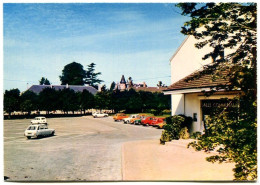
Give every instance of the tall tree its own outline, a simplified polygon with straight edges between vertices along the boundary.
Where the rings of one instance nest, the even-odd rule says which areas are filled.
[[[96,64],[92,63],[90,64],[89,64],[87,69],[86,72],[85,84],[87,84],[96,88],[98,88],[98,83],[99,85],[102,81],[103,83],[103,80],[101,80],[97,77],[102,74],[100,73],[102,72],[97,72],[96,74],[95,69]]]
[[[116,83],[113,81],[110,86],[110,91],[113,91],[115,89]]]
[[[62,75],[60,76],[61,84],[64,85],[68,84],[71,85],[84,85],[84,80],[86,76],[86,72],[83,68],[83,66],[79,63],[73,62],[71,63],[66,65],[62,71]]]
[[[50,81],[46,78],[42,77],[40,81],[39,80],[39,85],[50,85]]]
[[[12,89],[10,90],[6,90],[4,94],[4,109],[7,113],[8,111],[9,117],[13,111],[17,111],[20,110],[20,90],[18,89]]]
[[[187,35],[193,35],[198,41],[196,47],[200,49],[207,45],[212,48],[212,52],[205,55],[203,59],[207,59],[209,57],[213,57],[213,64],[205,67],[204,72],[212,74],[214,80],[218,79],[221,75],[222,70],[228,71],[227,77],[230,77],[232,84],[228,86],[228,90],[241,90],[240,96],[236,98],[239,102],[239,111],[222,112],[212,117],[207,124],[207,132],[200,138],[199,142],[191,144],[197,149],[203,149],[209,151],[217,147],[221,148],[217,151],[221,154],[207,158],[207,160],[213,162],[230,160],[236,163],[234,174],[236,180],[257,179],[257,141],[256,143],[257,135],[257,105],[256,96],[257,92],[256,79],[256,45],[257,41],[256,36],[256,17],[257,13],[256,8],[256,3],[241,4],[237,3],[207,3],[203,4],[191,3],[181,3],[177,5],[183,10],[182,14],[190,16],[191,20],[186,22],[181,32]],[[231,49],[231,53],[224,52]]]

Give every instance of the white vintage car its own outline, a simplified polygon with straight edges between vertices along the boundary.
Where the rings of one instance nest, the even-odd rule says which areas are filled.
[[[25,130],[24,135],[26,137],[29,139],[33,137],[34,138],[36,138],[46,136],[50,136],[55,134],[55,129],[49,129],[46,124],[39,124],[37,125],[31,125]]]
[[[31,119],[31,124],[46,124],[47,126],[47,121],[45,117],[35,117],[32,121]]]
[[[96,112],[92,113],[92,115],[94,118],[103,117],[108,117],[108,114],[100,112]]]
[[[130,115],[128,118],[124,118],[123,121],[123,122],[127,124],[131,122],[129,121],[134,118],[136,118],[140,115],[136,114],[134,114]]]

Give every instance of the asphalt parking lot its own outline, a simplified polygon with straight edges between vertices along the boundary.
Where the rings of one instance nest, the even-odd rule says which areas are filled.
[[[4,174],[8,179],[8,181],[122,181],[122,161],[121,149],[123,144],[127,142],[132,141],[155,139],[159,139],[161,134],[162,130],[151,127],[146,127],[138,125],[130,125],[119,122],[114,122],[111,117],[105,118],[92,118],[90,115],[85,117],[69,118],[56,118],[48,119],[49,128],[54,128],[56,131],[55,136],[29,140],[23,136],[24,131],[28,126],[31,121],[27,119],[19,120],[4,120]]]

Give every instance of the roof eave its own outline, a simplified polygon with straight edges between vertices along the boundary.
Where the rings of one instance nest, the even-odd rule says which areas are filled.
[[[192,93],[205,92],[209,92],[213,90],[217,90],[216,89],[216,87],[214,86],[210,86],[208,87],[201,87],[189,88],[173,89],[164,90],[163,93],[166,95],[183,94]],[[225,91],[225,89],[220,89],[218,90],[216,91]]]

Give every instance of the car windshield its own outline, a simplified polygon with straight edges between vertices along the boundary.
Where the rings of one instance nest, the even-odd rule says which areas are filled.
[[[36,130],[36,126],[31,126],[26,130]]]

